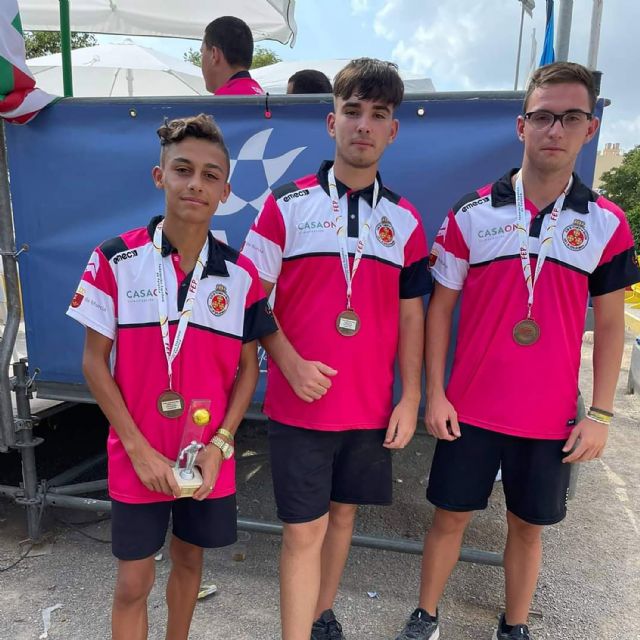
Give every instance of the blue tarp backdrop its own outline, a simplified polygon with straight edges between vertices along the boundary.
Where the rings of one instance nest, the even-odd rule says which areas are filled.
[[[229,244],[238,248],[270,188],[317,170],[322,159],[333,158],[333,142],[326,133],[325,120],[331,104],[286,102],[271,105],[272,119],[264,117],[264,105],[254,99],[243,103],[217,102],[211,98],[190,100],[142,101],[64,100],[45,110],[33,123],[22,127],[7,127],[8,156],[17,247],[26,242],[30,250],[20,258],[20,271],[30,367],[40,367],[39,381],[72,384],[82,383],[81,360],[83,329],[64,314],[93,248],[119,232],[146,224],[151,217],[163,211],[163,194],[152,186],[151,169],[158,161],[159,147],[156,131],[163,119],[205,112],[213,114],[220,124],[231,153],[233,197],[214,216],[212,228],[224,233]],[[451,95],[404,102],[399,110],[400,132],[397,141],[387,149],[380,169],[384,183],[413,202],[422,214],[430,242],[450,206],[464,194],[495,179],[521,162],[522,148],[515,134],[515,119],[521,108],[520,98],[458,97]],[[597,141],[593,141],[582,153],[576,169],[588,185],[592,183]]]

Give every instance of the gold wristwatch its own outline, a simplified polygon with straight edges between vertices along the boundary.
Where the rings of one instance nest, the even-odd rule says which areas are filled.
[[[220,449],[224,460],[228,460],[233,456],[234,452],[234,446],[226,441],[218,435],[214,435],[210,442],[214,446]]]

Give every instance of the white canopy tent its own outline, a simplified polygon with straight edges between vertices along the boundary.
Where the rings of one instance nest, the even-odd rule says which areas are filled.
[[[73,31],[133,35],[159,36],[201,39],[206,25],[215,18],[226,15],[232,15],[242,19],[251,27],[255,40],[273,40],[293,46],[297,29],[294,18],[295,0],[89,0],[70,0],[70,26]],[[24,30],[60,31],[60,0],[18,0]]]
[[[285,61],[252,70],[251,75],[258,81],[265,91],[275,94],[286,94],[288,80],[295,72],[306,69],[314,69],[322,72],[333,82],[335,75],[351,60],[347,59],[327,59],[323,60]],[[405,92],[434,92],[435,88],[431,80],[400,68],[400,75],[405,83]]]
[[[121,43],[106,44],[72,50],[71,54],[74,83],[74,94],[78,97],[147,96],[208,95],[199,67],[150,48],[141,46],[125,38]],[[63,95],[62,54],[54,54],[27,60],[27,65],[36,79],[38,87],[52,94]]]

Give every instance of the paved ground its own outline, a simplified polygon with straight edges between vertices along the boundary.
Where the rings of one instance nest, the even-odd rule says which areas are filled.
[[[531,620],[534,637],[573,640],[637,640],[640,636],[640,446],[639,399],[624,394],[632,341],[629,337],[618,389],[617,416],[604,459],[581,467],[578,490],[566,522],[545,532],[545,560]],[[0,573],[0,640],[33,640],[43,632],[42,610],[60,603],[63,607],[51,613],[51,640],[106,640],[115,567],[107,544],[89,539],[61,522],[95,522],[81,528],[84,533],[104,540],[109,538],[109,522],[87,513],[48,510],[43,519],[49,542],[39,557],[28,557],[11,570]],[[265,640],[278,638],[277,537],[244,534],[243,541],[230,548],[206,554],[205,581],[218,585],[218,593],[198,603],[191,634],[192,639],[231,638],[242,640]],[[415,604],[419,573],[419,557],[395,553],[353,549],[336,606],[349,640],[391,640]],[[420,539],[433,510],[424,501],[424,484],[433,441],[421,435],[395,459],[396,494],[394,507],[363,509],[357,525],[360,533]],[[489,639],[503,603],[501,569],[461,563],[457,566],[442,603],[442,638],[457,640]],[[68,424],[58,419],[49,419],[46,444],[38,449],[39,467],[50,476],[68,464],[64,458],[79,459],[101,448],[102,432],[93,410],[85,408]],[[240,516],[275,520],[266,462],[242,466],[239,498]],[[498,483],[488,510],[474,519],[465,540],[468,546],[499,551],[504,543],[503,496]],[[13,504],[0,501],[0,566],[7,566],[19,557],[18,542],[25,537],[23,513]],[[158,579],[150,601],[151,640],[163,639],[163,589],[169,567],[165,559],[157,563]],[[14,482],[19,472],[16,453],[0,454],[0,483]],[[265,450],[261,427],[245,428],[240,447],[246,452]],[[584,344],[582,392],[590,398],[590,344]],[[60,453],[71,437],[78,443],[72,452]],[[537,380],[541,390],[553,380]],[[233,559],[246,554],[244,562]]]

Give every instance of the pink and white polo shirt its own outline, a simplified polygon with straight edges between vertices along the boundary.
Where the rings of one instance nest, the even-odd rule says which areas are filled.
[[[328,394],[309,404],[297,397],[276,365],[270,361],[264,411],[272,419],[293,426],[326,431],[386,428],[391,414],[395,359],[398,345],[400,299],[421,297],[430,291],[431,282],[427,266],[427,244],[420,215],[410,203],[380,184],[379,200],[374,212],[363,256],[353,282],[352,306],[361,319],[361,328],[355,336],[345,337],[336,331],[336,317],[346,308],[346,283],[339,255],[339,248],[327,179],[330,163],[324,162],[317,175],[310,175],[277,189],[270,195],[248,234],[242,252],[254,262],[262,279],[276,284],[275,314],[286,336],[304,359],[321,361],[337,370]],[[363,218],[368,219],[371,209],[374,185],[360,191],[351,191],[337,180],[339,196],[348,213],[348,251],[352,262]]]
[[[257,81],[253,79],[248,71],[240,71],[235,74],[223,85],[214,92],[214,95],[264,95],[264,91]]]
[[[588,298],[616,291],[640,280],[633,238],[623,210],[586,187],[576,175],[559,217],[557,232],[536,286],[532,316],[541,328],[540,340],[529,346],[517,345],[512,336],[513,326],[527,316],[527,292],[519,252],[519,239],[514,227],[516,218],[515,195],[511,180],[515,169],[496,182],[467,195],[452,208],[437,235],[430,255],[431,271],[436,281],[448,288],[462,291],[460,316],[454,360],[447,395],[462,422],[511,435],[542,439],[566,439],[576,418],[581,344]],[[534,273],[543,221],[551,212],[554,203],[540,211],[526,199],[525,207],[531,217],[530,232],[531,267]]]
[[[114,341],[112,353],[112,372],[127,407],[137,426],[153,448],[173,460],[177,457],[184,426],[184,417],[173,419],[163,417],[156,408],[157,397],[168,387],[167,365],[159,323],[152,237],[161,216],[152,218],[147,228],[138,228],[106,241],[94,250],[67,313],[72,318]],[[183,395],[187,409],[192,399],[211,399],[211,421],[203,430],[201,441],[208,442],[223,420],[236,375],[243,343],[250,342],[275,331],[276,326],[255,268],[249,260],[209,234],[209,253],[182,348],[173,363],[174,388]],[[172,500],[168,496],[150,491],[141,483],[115,430],[111,427],[107,441],[109,494],[116,499],[130,504]],[[163,235],[162,255],[165,267],[169,304],[170,336],[172,343],[191,277],[181,270],[179,255]],[[210,499],[235,493],[235,459],[224,461]]]

